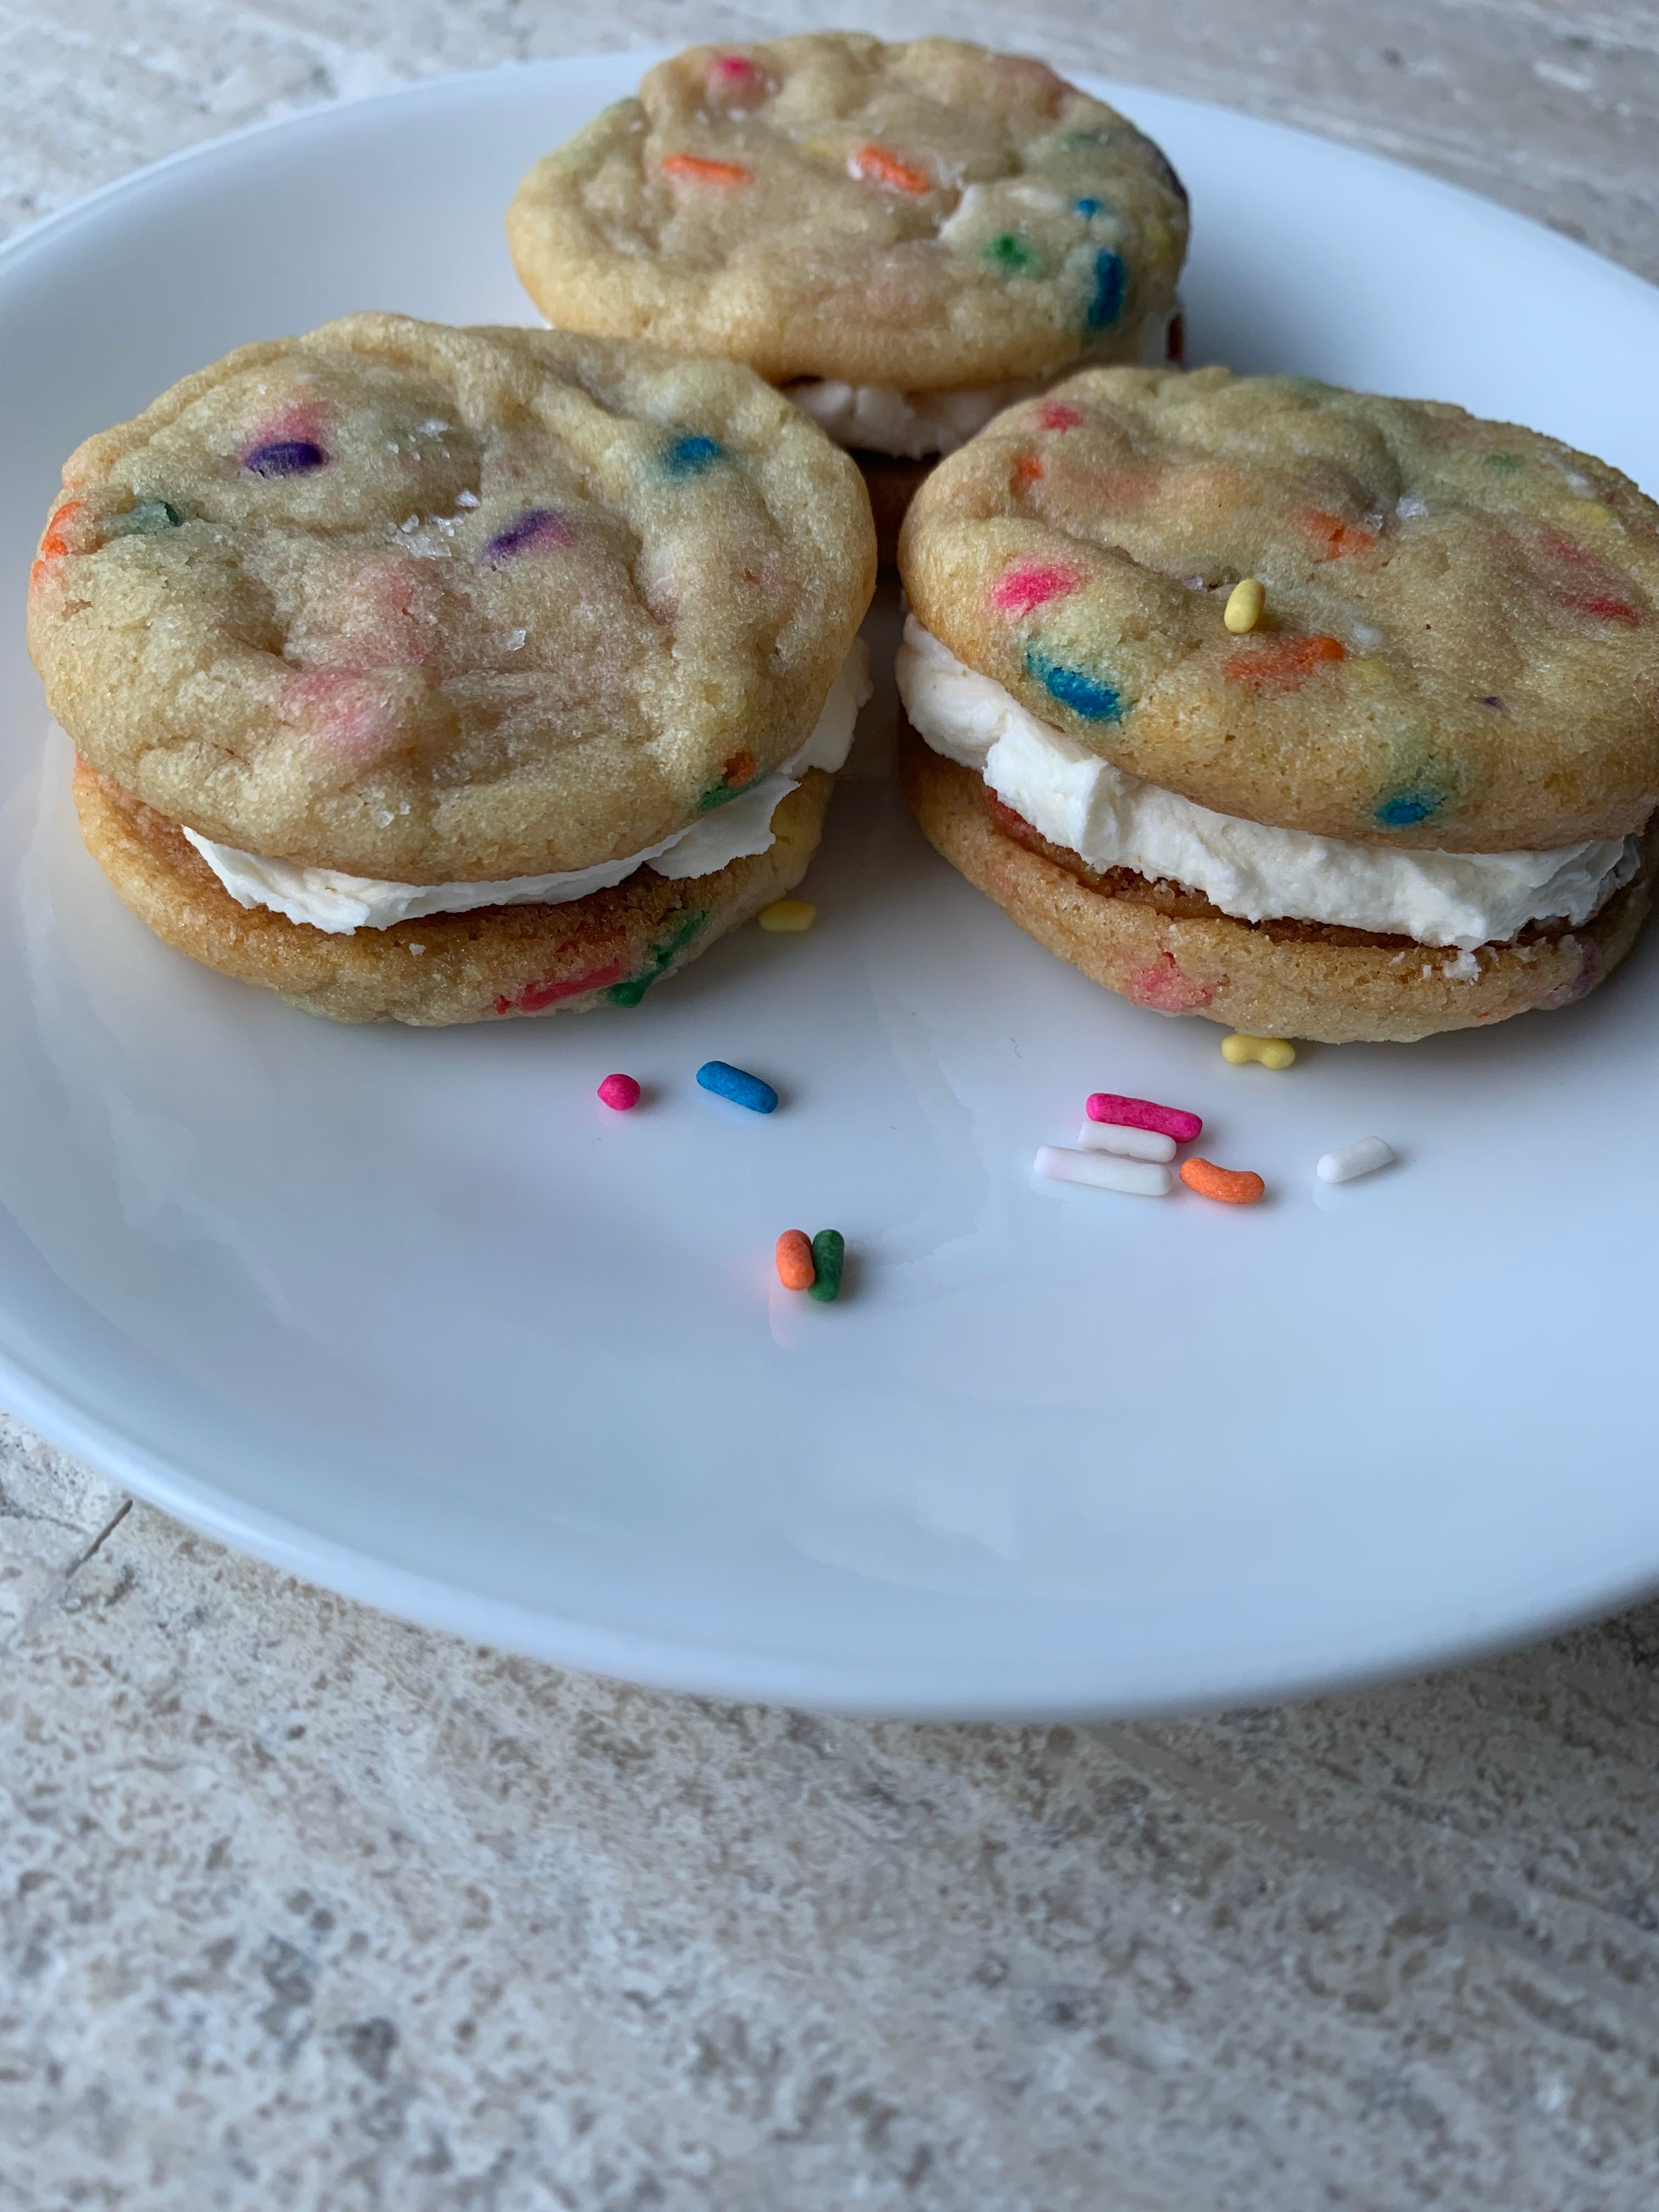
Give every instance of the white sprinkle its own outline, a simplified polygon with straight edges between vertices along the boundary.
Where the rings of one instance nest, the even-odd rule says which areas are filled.
[[[1173,1185],[1167,1168],[1103,1153],[1044,1146],[1038,1150],[1034,1164],[1036,1174],[1048,1179],[1083,1185],[1093,1188],[1146,1196],[1168,1195]]]
[[[418,429],[421,434],[437,436],[446,433],[451,428],[450,423],[443,418],[431,417],[419,423]]]
[[[1384,632],[1359,620],[1351,622],[1351,631],[1354,643],[1363,653],[1372,652],[1384,641]]]
[[[1428,514],[1427,502],[1420,497],[1413,495],[1409,495],[1401,498],[1396,506],[1396,516],[1401,520],[1418,519]]]
[[[1442,973],[1447,979],[1464,982],[1478,981],[1481,975],[1480,963],[1471,950],[1461,948],[1455,957],[1443,966]]]
[[[1328,1184],[1338,1184],[1372,1173],[1393,1163],[1396,1157],[1391,1147],[1379,1137],[1364,1138],[1321,1157],[1315,1170],[1318,1179]]]
[[[1177,1146],[1170,1135],[1153,1130],[1085,1121],[1079,1131],[1077,1144],[1081,1149],[1158,1162],[1168,1162],[1173,1158]]]
[[[391,826],[395,817],[391,810],[380,809],[374,812],[373,818],[376,826],[383,828]]]
[[[514,653],[522,648],[526,641],[527,632],[524,628],[516,628],[507,634],[506,648],[509,653]]]
[[[460,507],[466,509],[476,508],[480,503],[478,495],[469,490],[464,489],[457,495],[457,505]]]
[[[417,532],[420,527],[420,517],[417,512],[412,512],[398,526],[400,532],[406,535]]]

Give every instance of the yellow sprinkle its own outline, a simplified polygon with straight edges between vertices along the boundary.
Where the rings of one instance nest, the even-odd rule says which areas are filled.
[[[757,917],[760,927],[765,931],[781,933],[797,933],[811,929],[816,918],[817,908],[811,902],[794,899],[781,899],[770,903],[762,909]]]
[[[1226,605],[1221,611],[1221,619],[1236,637],[1243,637],[1247,629],[1254,629],[1261,618],[1261,610],[1267,605],[1267,587],[1259,576],[1243,576],[1228,593]]]
[[[1237,1066],[1256,1061],[1271,1070],[1285,1070],[1293,1064],[1297,1056],[1295,1047],[1286,1040],[1259,1037],[1237,1033],[1225,1037],[1220,1047],[1222,1056],[1231,1065]]]

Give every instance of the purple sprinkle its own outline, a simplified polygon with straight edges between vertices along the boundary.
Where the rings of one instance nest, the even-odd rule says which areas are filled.
[[[326,466],[328,457],[320,447],[307,440],[283,440],[263,444],[244,457],[243,466],[252,472],[266,478],[300,475]]]
[[[483,549],[483,558],[495,568],[524,552],[572,544],[574,533],[565,519],[552,510],[532,507],[487,541]]]
[[[1507,711],[1501,698],[1496,696],[1485,696],[1478,702],[1487,708],[1502,712]]]

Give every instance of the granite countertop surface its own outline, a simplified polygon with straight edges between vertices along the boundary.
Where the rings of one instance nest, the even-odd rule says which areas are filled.
[[[372,1614],[193,1536],[0,1418],[0,2212],[1650,2212],[1659,2180],[1659,1605],[1497,1661],[1384,1690],[1188,1723],[1024,1729],[881,1725],[669,1698],[502,1656]],[[878,27],[952,30],[1290,121],[1434,169],[1659,277],[1659,7],[1512,0],[1127,0],[1087,7],[1035,0],[1015,25],[984,5],[891,8]],[[745,35],[843,20],[813,0],[753,9],[623,0],[599,20],[565,0],[0,0],[0,226],[19,227],[143,162],[251,121],[433,73],[612,46]]]

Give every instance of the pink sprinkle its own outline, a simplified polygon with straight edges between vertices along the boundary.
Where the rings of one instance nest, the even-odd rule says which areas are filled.
[[[1155,1131],[1183,1144],[1194,1140],[1201,1132],[1202,1120],[1197,1114],[1119,1094],[1097,1093],[1088,1097],[1085,1110],[1090,1120],[1114,1125]]]
[[[1172,955],[1166,951],[1159,955],[1157,962],[1130,976],[1127,992],[1134,1003],[1148,1010],[1170,1015],[1183,1015],[1211,1004],[1215,992],[1183,972]]]
[[[598,1097],[608,1107],[617,1111],[629,1111],[638,1103],[641,1094],[640,1083],[624,1073],[609,1074],[598,1087]]]
[[[1082,579],[1074,569],[1057,564],[1018,561],[1006,571],[990,594],[992,606],[998,611],[1023,616],[1048,601],[1068,594],[1078,589]]]
[[[1040,410],[1039,419],[1043,428],[1057,431],[1079,427],[1085,419],[1081,411],[1066,403],[1051,401],[1045,404]]]
[[[747,58],[733,55],[718,57],[711,65],[710,76],[731,82],[743,82],[759,76],[757,65]]]

